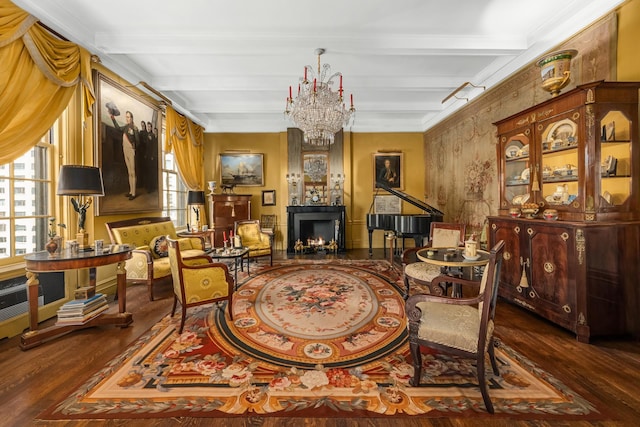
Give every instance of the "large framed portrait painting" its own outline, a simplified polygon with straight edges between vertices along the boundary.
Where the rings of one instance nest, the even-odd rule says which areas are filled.
[[[403,184],[404,186],[402,170],[403,155],[400,151],[396,153],[375,153],[373,156],[374,184],[374,189],[379,187],[378,182],[384,183],[389,187],[394,189],[403,190]]]
[[[96,72],[96,94],[97,98],[95,119],[97,164],[102,168],[105,192],[105,196],[96,198],[97,215],[102,215],[161,210],[161,187],[159,129],[161,129],[161,111],[159,106],[154,104],[100,73]]]

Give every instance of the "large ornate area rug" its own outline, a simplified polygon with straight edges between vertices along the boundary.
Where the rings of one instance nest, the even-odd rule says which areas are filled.
[[[165,417],[294,416],[315,417],[338,416],[487,416],[476,381],[475,368],[471,361],[425,351],[422,387],[411,387],[408,382],[413,373],[407,342],[404,302],[398,287],[399,277],[386,261],[333,261],[327,262],[287,262],[261,271],[245,282],[235,294],[232,308],[234,321],[230,321],[224,305],[218,307],[202,306],[191,309],[183,333],[178,335],[179,316],[164,318],[134,344],[63,401],[41,414],[40,419],[119,419]],[[496,352],[501,374],[494,378],[489,367],[487,375],[497,417],[599,417],[592,405],[511,348],[501,343]]]

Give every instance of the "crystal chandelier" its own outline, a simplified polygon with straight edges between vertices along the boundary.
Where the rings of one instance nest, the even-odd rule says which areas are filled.
[[[285,113],[304,134],[304,141],[314,145],[328,145],[334,143],[334,135],[349,124],[355,110],[353,103],[353,95],[350,96],[350,108],[347,109],[343,101],[342,73],[338,72],[331,74],[331,68],[329,64],[320,65],[320,57],[326,50],[321,48],[314,51],[318,57],[317,75],[311,66],[307,65],[304,69],[304,77],[300,79],[297,96],[294,101],[292,94],[292,89],[290,85]],[[331,90],[335,77],[339,77],[339,87],[337,93]]]

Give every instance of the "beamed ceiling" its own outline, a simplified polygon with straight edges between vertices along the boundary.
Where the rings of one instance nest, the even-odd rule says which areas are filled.
[[[283,115],[289,86],[296,88],[305,64],[317,67],[316,48],[326,48],[322,61],[343,74],[346,95],[353,94],[357,111],[351,132],[423,132],[464,105],[466,100],[452,98],[443,104],[444,99],[466,81],[489,88],[559,44],[621,4],[624,0],[326,0],[322,2],[305,0],[246,0],[238,1],[198,0],[169,1],[161,0],[112,0],[108,1],[68,0],[12,0],[38,18],[47,26],[99,56],[103,65],[132,83],[145,82],[171,100],[175,108],[205,127],[207,132],[280,132],[293,125]],[[468,86],[456,96],[471,99],[483,91]]]

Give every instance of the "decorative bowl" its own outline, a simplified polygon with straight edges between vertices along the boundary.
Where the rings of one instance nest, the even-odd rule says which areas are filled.
[[[521,216],[521,212],[520,208],[514,207],[509,210],[509,215],[514,218],[517,218]]]
[[[558,211],[555,209],[547,209],[543,211],[543,215],[544,219],[549,220],[557,220],[558,218]]]
[[[524,208],[520,211],[525,215],[525,217],[530,219],[535,217],[538,212],[538,209],[536,208]]]

